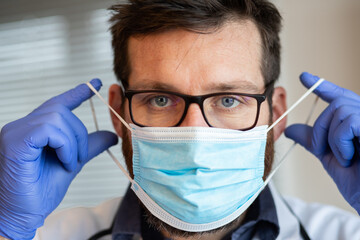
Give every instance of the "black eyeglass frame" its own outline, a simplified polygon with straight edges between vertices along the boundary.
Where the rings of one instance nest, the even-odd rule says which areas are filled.
[[[129,101],[129,110],[131,119],[133,123],[141,127],[151,127],[144,125],[140,124],[134,120],[131,103],[132,103],[132,98],[135,94],[144,93],[150,93],[154,92],[159,93],[170,94],[182,98],[185,102],[185,106],[182,117],[180,119],[177,124],[168,127],[176,127],[180,125],[185,118],[190,104],[195,103],[199,105],[203,116],[206,122],[210,127],[214,127],[209,122],[206,117],[203,107],[203,103],[207,98],[222,95],[234,95],[250,97],[255,98],[257,102],[257,111],[255,120],[253,125],[247,128],[241,129],[235,129],[243,131],[249,130],[255,127],[258,121],[260,112],[260,108],[261,104],[265,101],[267,96],[273,88],[269,86],[271,86],[274,82],[271,82],[265,86],[265,90],[263,94],[253,94],[233,92],[218,92],[209,94],[201,95],[195,95],[197,96],[183,94],[170,91],[160,90],[126,90],[124,94]]]

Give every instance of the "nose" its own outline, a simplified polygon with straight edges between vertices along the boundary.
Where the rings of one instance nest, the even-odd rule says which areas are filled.
[[[187,111],[186,115],[184,119],[180,125],[180,127],[187,127],[191,126],[204,127],[209,127],[205,120],[199,105],[194,103],[191,103]]]

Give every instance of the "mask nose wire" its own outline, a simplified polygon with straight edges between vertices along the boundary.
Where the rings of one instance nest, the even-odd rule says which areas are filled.
[[[310,94],[325,80],[322,78],[321,78],[296,101],[287,111],[283,114],[267,129],[267,133],[277,124],[286,116],[293,110]]]
[[[109,108],[119,119],[132,133],[132,129],[131,128],[126,122],[102,97],[98,92],[91,84],[92,83],[87,82],[88,87],[102,100]],[[107,153],[108,153],[115,163],[120,169],[132,184],[135,181],[132,179],[127,171],[121,164],[114,155],[109,149],[106,149]],[[93,118],[94,120],[96,131],[99,131],[98,121],[97,120],[95,112],[95,108],[92,99],[90,98],[89,100]]]

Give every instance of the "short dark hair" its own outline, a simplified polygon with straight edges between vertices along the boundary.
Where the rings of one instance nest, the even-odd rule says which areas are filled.
[[[113,13],[111,20],[112,45],[114,52],[114,71],[117,78],[126,90],[128,86],[128,77],[131,70],[129,65],[128,48],[128,41],[131,36],[139,36],[162,32],[175,29],[182,29],[195,32],[207,33],[222,27],[228,20],[250,20],[254,22],[258,28],[262,39],[262,56],[261,71],[264,78],[265,85],[273,88],[273,83],[278,79],[280,72],[280,52],[281,48],[280,43],[279,33],[281,29],[281,16],[279,12],[273,4],[266,0],[131,0],[127,3],[114,5],[109,8]],[[270,97],[273,91],[270,89]]]

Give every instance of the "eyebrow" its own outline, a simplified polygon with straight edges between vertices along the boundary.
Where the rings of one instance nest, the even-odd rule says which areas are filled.
[[[254,83],[247,81],[238,80],[224,83],[223,82],[211,83],[205,87],[204,91],[213,92],[229,92],[231,91],[245,93],[259,93],[260,89]],[[134,90],[163,90],[167,91],[180,92],[184,91],[184,89],[180,89],[175,86],[163,82],[159,82],[152,80],[148,79],[144,79],[138,82],[140,83],[133,86],[129,87],[129,89]]]
[[[206,90],[211,91],[233,91],[246,93],[249,92],[254,92],[256,93],[260,91],[259,87],[254,84],[254,83],[248,81],[244,81],[238,80],[237,81],[225,82],[227,83],[222,82],[216,83],[212,83],[206,87]]]
[[[138,82],[140,83],[133,86],[129,87],[129,89],[134,90],[161,90],[173,91],[177,91],[181,90],[172,85],[163,82],[159,82],[152,80],[148,79],[144,79]]]

